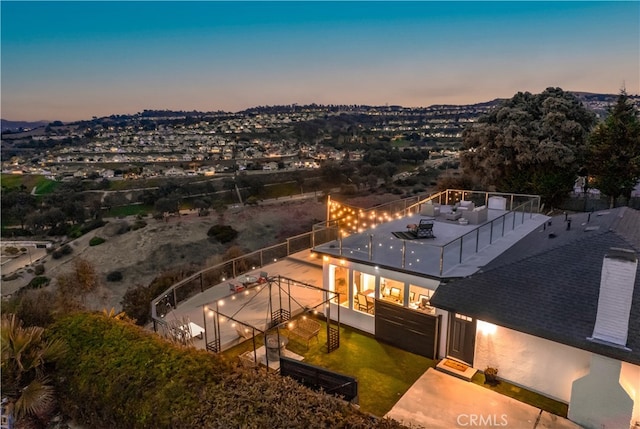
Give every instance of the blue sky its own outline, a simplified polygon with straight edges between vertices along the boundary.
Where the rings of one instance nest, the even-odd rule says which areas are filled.
[[[419,106],[471,103],[512,96],[517,91],[539,92],[552,85],[568,90],[617,93],[624,84],[630,94],[640,93],[640,2],[187,2],[1,2],[1,116],[13,120],[75,120],[114,114],[133,113],[146,109],[219,110],[236,111],[257,105],[322,103]]]

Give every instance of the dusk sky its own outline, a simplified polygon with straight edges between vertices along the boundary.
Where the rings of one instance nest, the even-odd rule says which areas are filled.
[[[12,120],[75,120],[154,109],[238,111],[252,106],[299,103],[428,106],[434,104],[465,104],[510,97],[518,91],[540,92],[551,85],[574,91],[617,93],[624,84],[629,94],[640,94],[640,2],[620,2],[319,2],[315,3],[285,2],[15,2],[1,1],[1,117]]]

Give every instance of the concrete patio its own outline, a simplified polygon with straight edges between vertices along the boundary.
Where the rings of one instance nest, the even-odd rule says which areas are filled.
[[[408,426],[420,426],[431,429],[472,428],[492,428],[499,427],[523,429],[578,429],[582,427],[564,418],[560,417],[469,382],[464,381],[430,368],[424,373],[385,416],[399,421]]]

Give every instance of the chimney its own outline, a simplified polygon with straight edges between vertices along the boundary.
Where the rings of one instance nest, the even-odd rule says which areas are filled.
[[[626,347],[631,306],[638,263],[636,254],[630,250],[615,248],[611,248],[605,256],[603,261],[596,319],[592,339],[615,344],[622,347]]]

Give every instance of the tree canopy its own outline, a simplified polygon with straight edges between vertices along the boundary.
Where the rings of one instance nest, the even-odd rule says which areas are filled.
[[[477,124],[465,130],[463,137],[463,152],[461,156],[461,164],[466,174],[470,174],[481,185],[501,191],[539,194],[547,204],[555,205],[571,190],[584,158],[588,134],[595,121],[595,115],[584,107],[575,96],[558,88],[549,88],[540,94],[518,93],[499,107],[479,119]]]
[[[588,143],[587,173],[595,179],[592,185],[611,198],[611,205],[620,195],[629,198],[633,189],[640,179],[640,122],[637,109],[630,101],[624,89],[620,94],[615,105],[611,108],[605,121],[598,124],[590,136]]]

